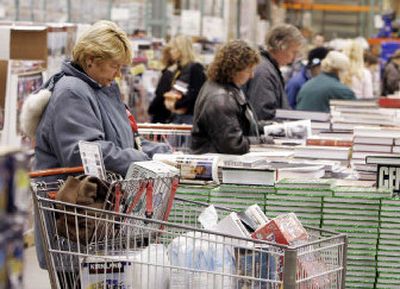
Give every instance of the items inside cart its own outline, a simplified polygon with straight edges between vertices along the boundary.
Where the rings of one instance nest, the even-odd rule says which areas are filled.
[[[113,176],[97,187],[104,191],[103,184],[108,188],[97,197],[92,191],[89,198],[86,192],[76,193],[75,203],[61,197],[68,181],[32,182],[35,210],[38,215],[52,288],[197,288],[269,288],[273,289],[290,288],[308,289],[331,288],[344,289],[346,246],[346,236],[322,230],[302,227],[294,215],[282,216],[263,224],[262,228],[247,236],[234,236],[234,231],[216,229],[209,225],[211,219],[203,219],[208,204],[185,200],[174,196],[178,180],[177,175],[154,176],[133,174],[133,178],[123,179]],[[223,207],[213,207],[219,221],[226,220],[237,214]],[[240,225],[233,217],[230,226]],[[88,205],[90,197],[95,201]]]

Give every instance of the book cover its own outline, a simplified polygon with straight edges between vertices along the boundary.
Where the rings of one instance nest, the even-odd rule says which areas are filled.
[[[393,108],[400,108],[400,98],[396,97],[397,98],[391,97],[380,97],[378,100],[378,104],[380,107]]]
[[[290,214],[281,215],[272,220],[260,228],[255,231],[251,236],[255,239],[268,240],[266,241],[275,242],[284,245],[295,245],[307,242],[308,238],[308,234],[294,213],[288,213]]]
[[[259,185],[274,185],[276,177],[276,171],[267,167],[253,168],[240,168],[226,167],[222,167],[222,183],[229,184],[236,184]]]
[[[307,138],[306,143],[306,145],[319,146],[332,146],[347,147],[351,147],[353,143],[351,142],[353,141],[338,139],[333,139],[323,138],[314,137],[310,138]]]

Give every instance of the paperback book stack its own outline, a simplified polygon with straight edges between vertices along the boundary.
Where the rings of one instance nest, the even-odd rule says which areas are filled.
[[[351,163],[352,168],[357,172],[359,180],[375,180],[376,176],[377,168],[376,164],[367,164],[365,160],[368,156],[400,156],[400,128],[388,127],[373,127],[359,126],[354,128],[353,150],[352,154]]]
[[[357,126],[363,125],[370,126],[382,125],[391,126],[396,123],[400,124],[397,111],[396,110],[379,108],[375,100],[357,100],[353,101],[337,100],[330,100],[331,116],[331,122],[332,130],[347,130],[352,131]]]
[[[323,201],[322,229],[327,229],[347,234],[349,238],[349,242],[347,256],[347,265],[346,288],[374,288],[376,268],[376,261],[379,221],[380,200],[374,198],[338,197],[325,197]]]
[[[265,212],[265,208],[266,200],[267,196],[275,193],[275,188],[272,186],[263,186],[241,185],[235,185],[223,184],[220,186],[210,191],[210,203],[214,205],[218,205],[232,209],[236,211],[240,211],[254,204],[258,204],[261,209]]]
[[[197,184],[184,184],[180,183],[178,187],[175,196],[184,200],[200,202],[210,204],[210,191],[217,187],[217,185],[212,183],[207,184],[203,185]],[[188,214],[188,207],[193,210],[197,210],[200,206],[196,204],[185,203],[183,208],[182,206],[182,202],[175,201],[169,219],[170,222],[175,223],[187,223],[186,214]]]
[[[311,120],[311,128],[313,134],[317,133],[322,130],[330,130],[330,117],[331,119],[330,113],[322,112],[306,111],[294,110],[276,109],[275,119],[282,120]]]
[[[379,231],[380,236],[379,240],[377,257],[378,263],[378,275],[376,287],[378,289],[400,288],[400,260],[398,257],[400,253],[400,199],[383,199],[381,206],[380,226]]]
[[[276,194],[268,194],[266,204],[266,216],[271,217],[285,213],[294,212],[303,224],[320,228],[322,216],[322,203],[323,197],[332,197],[332,180],[324,179],[306,181],[285,179],[280,181],[276,185]]]
[[[349,162],[351,147],[327,146],[297,146],[294,150],[294,158],[296,159],[317,160],[338,161],[344,166],[348,166]]]

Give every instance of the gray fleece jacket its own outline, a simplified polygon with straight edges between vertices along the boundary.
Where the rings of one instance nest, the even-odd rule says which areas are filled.
[[[77,166],[82,164],[78,144],[79,140],[100,143],[106,169],[120,174],[124,176],[131,162],[147,160],[156,152],[165,152],[169,150],[163,145],[145,141],[143,145],[143,152],[135,149],[134,138],[126,113],[125,106],[121,100],[118,86],[114,83],[107,87],[102,87],[96,82],[87,76],[82,70],[68,62],[64,62],[61,69],[64,74],[55,84],[51,97],[38,125],[36,132],[35,163],[35,170],[41,169]]]

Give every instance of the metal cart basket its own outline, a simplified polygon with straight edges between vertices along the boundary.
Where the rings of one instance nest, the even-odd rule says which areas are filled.
[[[189,152],[189,148],[191,140],[191,133],[192,125],[182,124],[161,124],[143,123],[138,124],[139,133],[148,140],[165,143],[169,145],[174,151],[181,151],[185,153]]]
[[[123,289],[152,288],[188,288],[193,289],[206,288],[243,289],[247,288],[294,289],[345,289],[345,267],[347,240],[345,235],[323,230],[307,228],[310,238],[306,245],[286,246],[249,238],[239,238],[202,229],[197,219],[207,204],[175,198],[168,221],[145,217],[128,212],[92,208],[55,200],[49,193],[59,190],[60,182],[47,183],[39,182],[32,184],[35,209],[40,221],[40,226],[46,252],[46,257],[52,288],[80,288],[84,289],[117,288]],[[69,234],[59,234],[60,222],[77,237],[72,239]],[[131,185],[140,180],[115,181],[112,186],[124,186],[124,181]],[[216,207],[220,218],[230,213],[228,209]],[[95,229],[90,239],[79,237],[85,235],[88,227]]]

